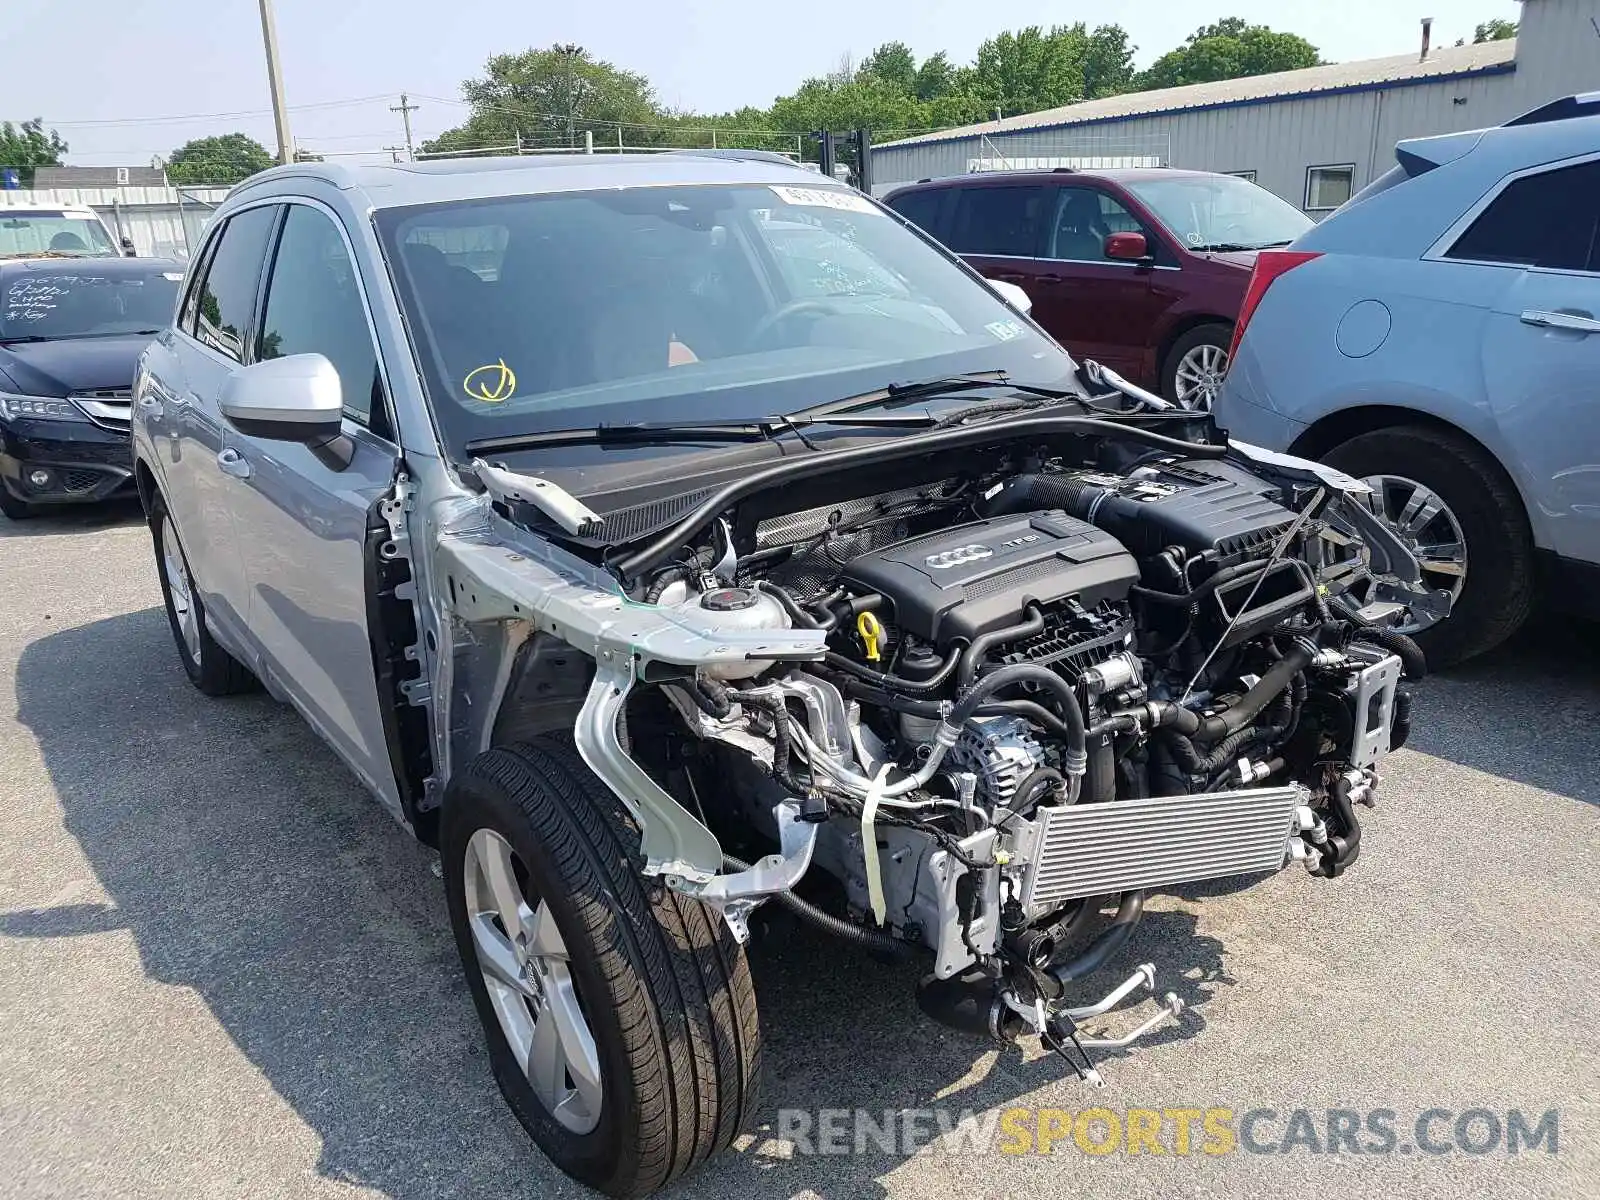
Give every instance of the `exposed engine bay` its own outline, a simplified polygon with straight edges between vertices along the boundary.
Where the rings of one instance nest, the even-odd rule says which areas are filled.
[[[1357,609],[1344,584],[1371,565],[1357,482],[1305,463],[1161,437],[1127,437],[1108,422],[1104,433],[975,457],[966,471],[930,454],[922,480],[897,472],[891,491],[790,508],[809,493],[765,494],[700,523],[695,538],[622,566],[627,608],[743,649],[693,667],[644,669],[627,700],[618,685],[589,712],[587,757],[610,782],[642,761],[663,790],[722,838],[741,826],[779,847],[753,864],[724,854],[721,874],[696,880],[663,868],[667,882],[717,905],[742,937],[750,909],[772,897],[866,949],[932,952],[919,1000],[941,1022],[1006,1039],[1032,1030],[1061,1052],[1127,1045],[1178,1013],[1177,999],[1123,1039],[1079,1039],[1075,1023],[1154,983],[1146,967],[1094,1005],[1071,1007],[1072,985],[1103,966],[1132,934],[1147,890],[1302,865],[1314,876],[1337,877],[1356,861],[1362,835],[1356,809],[1375,800],[1383,756],[1407,740],[1411,703],[1402,683],[1425,669],[1418,647],[1391,628],[1404,603]],[[819,868],[838,881],[848,920],[798,900],[792,888]],[[653,751],[641,744],[652,721],[676,726],[681,748]],[[600,749],[616,716],[625,721],[620,753]],[[1102,910],[1115,907],[1111,922],[1085,943]]]

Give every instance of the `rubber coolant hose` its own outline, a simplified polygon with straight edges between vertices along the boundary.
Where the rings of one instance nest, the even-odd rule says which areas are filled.
[[[908,956],[912,948],[909,944],[887,933],[855,925],[820,909],[797,896],[791,891],[773,893],[771,897],[814,928],[864,947],[889,953],[899,957]],[[740,872],[752,869],[750,864],[724,853],[723,864],[728,870]]]

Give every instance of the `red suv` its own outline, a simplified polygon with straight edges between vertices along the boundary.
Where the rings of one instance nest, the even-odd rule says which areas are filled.
[[[1234,325],[1246,292],[1257,250],[1286,245],[1313,224],[1303,213],[1245,178],[1164,168],[1057,170],[984,173],[920,183],[894,191],[884,202],[963,257],[984,276],[1021,285],[1033,300],[1032,316],[1078,358],[1091,358],[1185,406],[1209,408],[1222,381]]]

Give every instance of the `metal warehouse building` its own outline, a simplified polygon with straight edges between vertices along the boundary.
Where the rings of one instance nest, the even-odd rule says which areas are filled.
[[[1393,164],[1393,147],[1401,139],[1496,125],[1560,96],[1600,89],[1600,0],[1523,0],[1520,33],[1515,40],[1430,49],[1426,36],[1420,53],[1118,96],[882,144],[873,151],[873,191],[880,195],[907,182],[986,170],[1163,165],[1244,175],[1315,216],[1331,211]]]

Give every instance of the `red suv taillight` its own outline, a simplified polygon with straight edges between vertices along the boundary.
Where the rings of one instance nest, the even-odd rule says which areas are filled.
[[[1246,330],[1268,289],[1280,277],[1289,271],[1320,256],[1320,252],[1277,250],[1264,250],[1259,252],[1235,327],[1229,351],[1229,363],[1233,361]]]

